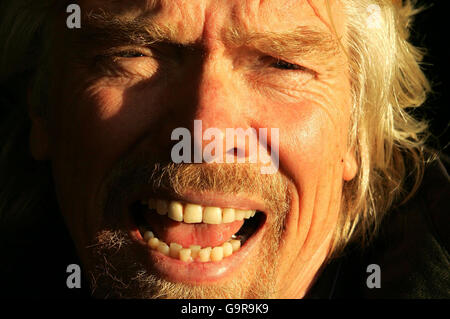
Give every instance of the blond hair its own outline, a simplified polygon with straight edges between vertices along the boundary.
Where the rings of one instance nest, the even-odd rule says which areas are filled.
[[[408,109],[418,107],[424,102],[430,86],[420,67],[423,52],[409,43],[409,30],[412,18],[418,12],[412,1],[373,0],[343,0],[347,21],[347,31],[341,41],[348,57],[353,101],[352,127],[349,136],[349,147],[354,150],[359,164],[359,171],[355,179],[343,185],[342,208],[332,251],[336,254],[352,240],[367,244],[375,235],[384,215],[393,205],[406,201],[416,190],[421,181],[425,162],[423,150],[427,133],[427,124],[416,120],[408,113]],[[43,76],[50,76],[42,65],[48,66],[45,41],[56,5],[65,2],[50,0],[16,0],[5,2],[1,11],[3,15],[0,26],[0,38],[3,42],[0,53],[0,82],[4,83],[21,70],[27,60],[33,63],[35,83],[40,84]],[[25,107],[17,110],[17,117],[21,119],[20,127],[12,126],[11,121],[2,125],[2,147],[0,157],[1,180],[0,191],[0,212],[13,214],[11,206],[18,210],[30,210],[33,204],[12,205],[16,201],[32,202],[31,195],[21,189],[20,178],[14,178],[12,174],[21,168],[17,165],[11,170],[11,163],[19,163],[12,158],[21,155],[13,150],[19,145],[27,144],[27,132],[29,128]],[[369,7],[376,8],[380,23],[372,27],[368,27]],[[39,100],[46,91],[41,85],[34,85],[33,98]],[[29,187],[30,191],[41,186],[37,179],[34,185]],[[38,57],[30,60],[29,52]],[[24,196],[16,196],[18,191]]]
[[[352,89],[353,113],[351,131],[349,137],[349,147],[354,149],[360,168],[355,179],[345,184],[343,190],[341,220],[336,232],[333,253],[338,253],[348,242],[358,240],[363,245],[367,245],[376,234],[385,213],[395,204],[404,203],[415,193],[422,179],[425,162],[424,148],[428,133],[426,122],[417,120],[408,113],[410,109],[422,106],[431,88],[420,66],[423,56],[423,51],[409,43],[410,28],[413,16],[419,12],[411,1],[373,0],[346,0],[344,5],[347,17],[347,31],[342,41],[347,48]]]

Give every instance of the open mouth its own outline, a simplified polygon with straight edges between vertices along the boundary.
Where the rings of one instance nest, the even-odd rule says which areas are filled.
[[[229,207],[221,207],[202,205],[180,200],[169,200],[151,198],[147,200],[139,200],[132,205],[130,210],[133,224],[132,236],[142,245],[147,247],[151,264],[170,279],[177,281],[189,281],[194,282],[209,281],[222,277],[240,264],[251,250],[251,246],[257,242],[267,217],[264,212],[254,209],[244,209]]]

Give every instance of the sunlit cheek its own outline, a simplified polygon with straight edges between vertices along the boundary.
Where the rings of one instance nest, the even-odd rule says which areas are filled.
[[[297,124],[299,125],[292,128],[292,133],[294,138],[290,148],[287,150],[304,165],[308,165],[310,167],[317,165],[321,162],[322,158],[325,154],[325,145],[327,142],[324,138],[321,121],[313,116],[311,116]]]
[[[96,117],[101,121],[110,119],[114,117],[118,116],[124,107],[124,91],[123,87],[119,86],[120,87],[110,87],[95,89],[93,94],[89,94],[89,98],[96,114]]]
[[[297,182],[301,185],[311,184],[317,178],[329,171],[331,166],[338,165],[340,152],[339,145],[346,142],[341,141],[341,136],[337,131],[338,129],[328,115],[316,105],[309,103],[302,103],[295,113],[286,112],[286,116],[281,117],[282,121],[275,125],[282,127],[280,131],[280,162],[293,178]]]

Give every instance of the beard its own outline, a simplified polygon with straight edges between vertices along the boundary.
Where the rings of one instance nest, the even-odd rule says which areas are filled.
[[[278,259],[277,253],[281,244],[285,220],[289,210],[288,181],[282,174],[263,175],[255,164],[167,164],[155,163],[151,164],[138,159],[146,157],[141,156],[122,161],[112,170],[104,184],[104,226],[97,232],[88,248],[88,260],[83,262],[89,273],[92,295],[99,298],[143,298],[194,299],[199,298],[206,299],[269,298],[275,294]],[[232,278],[216,283],[197,285],[169,281],[159,276],[147,262],[145,250],[131,240],[119,216],[125,213],[117,209],[118,203],[127,196],[127,191],[143,185],[151,185],[154,191],[167,190],[182,195],[183,190],[219,192],[225,194],[257,194],[263,199],[272,217],[266,220],[265,231],[260,242],[246,258],[239,270],[234,272]]]

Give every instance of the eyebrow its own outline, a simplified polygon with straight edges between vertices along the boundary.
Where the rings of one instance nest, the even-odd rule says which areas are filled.
[[[299,26],[293,30],[281,33],[273,32],[249,32],[237,29],[228,30],[225,34],[226,40],[231,44],[238,47],[250,47],[266,54],[285,59],[294,58],[307,59],[311,58],[327,60],[336,55],[339,51],[338,43],[331,33],[327,32],[315,27],[307,26]]]
[[[225,29],[222,33],[224,43],[231,47],[247,47],[281,59],[307,59],[314,58],[324,62],[335,56],[339,51],[338,42],[332,34],[317,27],[309,26],[299,26],[293,30],[285,32],[254,32],[245,30],[241,28],[233,28]],[[137,18],[127,18],[102,11],[88,14],[85,24],[82,29],[82,35],[77,39],[85,44],[100,46],[131,45],[149,46],[156,43],[165,42],[184,46],[195,45],[195,41],[189,42],[180,40],[179,30],[170,25],[163,25],[159,23],[155,23],[151,16],[141,16]]]
[[[104,11],[87,14],[83,27],[76,32],[76,40],[79,45],[90,46],[90,45],[97,46],[132,45],[140,45],[144,46],[159,42],[175,42],[176,38],[176,32],[172,27],[159,25],[153,22],[151,18],[147,17],[140,17],[132,19],[111,14]]]

